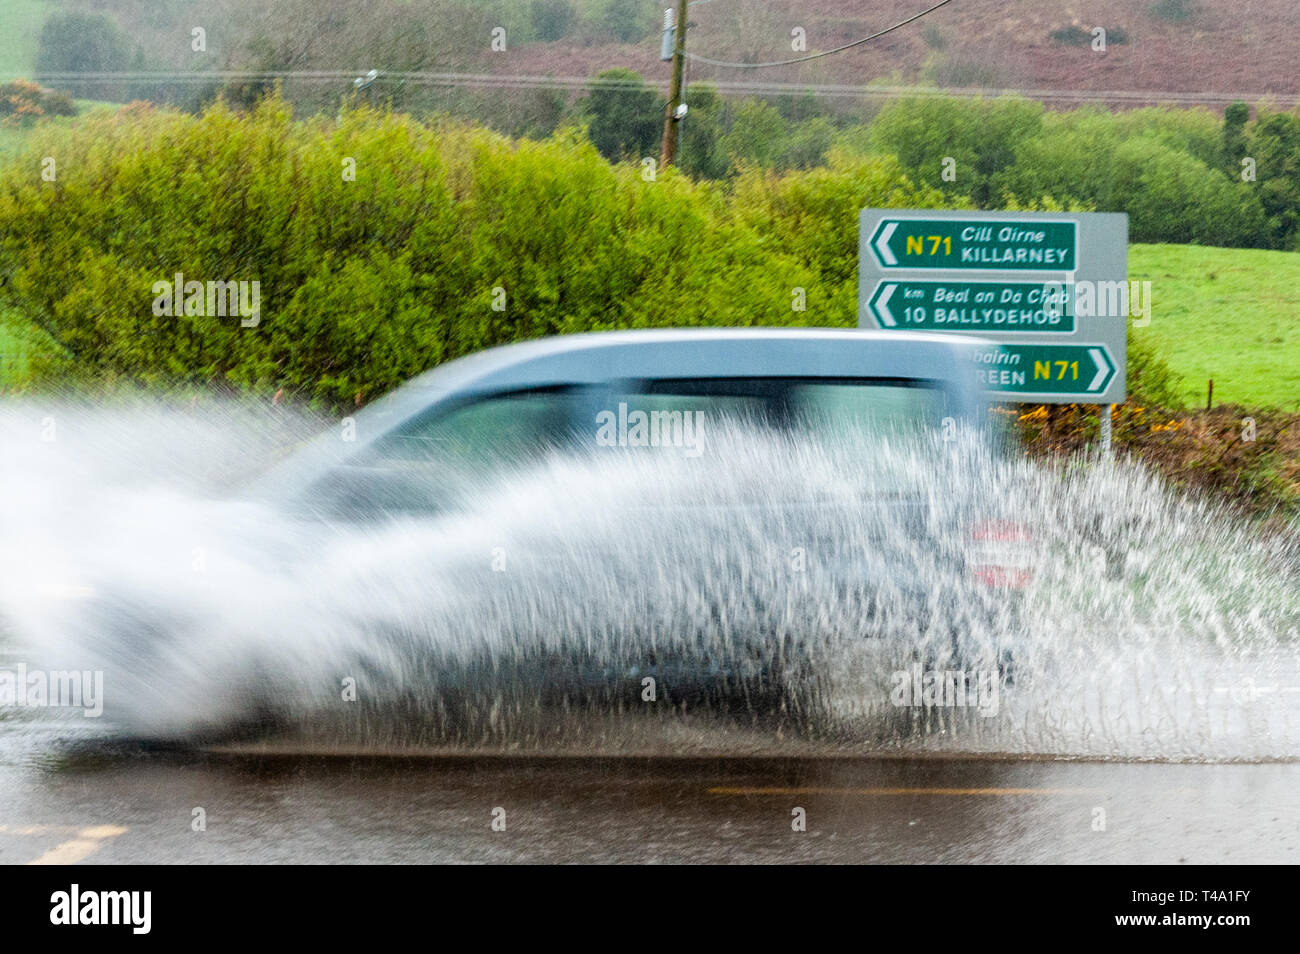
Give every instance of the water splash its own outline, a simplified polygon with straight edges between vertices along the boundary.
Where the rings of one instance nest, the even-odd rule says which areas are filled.
[[[0,476],[0,618],[8,622],[8,656],[48,667],[105,671],[107,723],[123,734],[204,739],[252,729],[303,745],[474,747],[509,751],[984,752],[1125,758],[1251,759],[1300,757],[1300,552],[1293,538],[1266,537],[1208,503],[1179,497],[1137,463],[1076,460],[1056,471],[969,444],[883,439],[871,448],[714,426],[704,456],[619,448],[550,461],[482,488],[450,515],[352,523],[311,522],[219,494],[311,424],[284,416],[59,410],[60,438],[41,442],[42,410],[15,406],[0,416],[7,462]],[[897,704],[916,674],[962,672],[996,678],[963,706]],[[1033,576],[1021,590],[994,586],[977,571],[989,547],[1014,550]]]

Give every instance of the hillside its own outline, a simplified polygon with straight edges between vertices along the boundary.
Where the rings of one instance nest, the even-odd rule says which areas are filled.
[[[1300,77],[1294,67],[1297,45],[1295,28],[1300,25],[1300,8],[1291,0],[1200,0],[1190,21],[1176,22],[1154,15],[1151,3],[1104,0],[1083,5],[1067,0],[956,0],[919,21],[868,45],[802,65],[749,71],[692,64],[692,79],[759,80],[766,82],[862,85],[882,78],[959,87],[979,86],[1051,91],[1158,91],[1208,95],[1208,100],[1263,94],[1284,98],[1300,95]],[[709,3],[692,10],[693,31],[688,45],[697,53],[728,61],[767,61],[791,58],[790,32],[797,25],[807,32],[809,53],[834,48],[908,18],[928,6],[933,0],[882,0],[866,5],[854,0],[742,3]],[[632,45],[590,45],[561,41],[527,46],[496,62],[495,72],[583,75],[614,66],[629,66],[651,76],[666,75],[653,41]],[[1055,41],[1050,34],[1074,26],[1089,32],[1095,25],[1107,28],[1110,38],[1105,54],[1092,51],[1086,31],[1079,46]]]
[[[1055,102],[1099,97],[1114,102],[1185,101],[1221,105],[1237,97],[1270,97],[1288,104],[1300,95],[1300,76],[1295,69],[1300,9],[1293,0],[1099,0],[1085,5],[1069,0],[956,0],[877,42],[798,66],[742,71],[693,62],[690,79],[750,83],[862,86],[872,82],[931,83],[946,87],[988,87],[1034,91]],[[540,42],[533,14],[534,0],[458,0],[479,18],[447,27],[484,35],[478,52],[466,35],[422,64],[428,70],[582,78],[615,66],[631,67],[654,81],[667,81],[667,67],[658,60],[658,0],[568,0],[573,12],[560,40]],[[266,5],[260,0],[174,0],[164,8],[134,0],[5,0],[0,5],[0,78],[31,74],[41,21],[47,11],[76,8],[109,12],[147,52],[151,69],[193,67],[187,35],[200,10],[216,65],[226,69],[225,54],[257,41]],[[791,30],[806,30],[808,52],[831,50],[925,10],[933,0],[709,0],[692,8],[691,50],[714,59],[754,62],[792,58]],[[302,21],[299,35],[279,38],[285,47],[302,47],[297,67],[352,69],[359,50],[345,43],[349,62],[319,52],[338,31]],[[615,3],[640,14],[626,34],[642,36],[633,42],[616,42],[596,25]],[[360,0],[320,0],[310,9],[344,19],[350,32],[370,6]],[[510,40],[505,52],[492,52],[484,25],[506,23]],[[1097,25],[1108,29],[1109,43],[1104,54],[1091,50],[1089,31]],[[1179,9],[1191,12],[1186,20],[1177,19]]]

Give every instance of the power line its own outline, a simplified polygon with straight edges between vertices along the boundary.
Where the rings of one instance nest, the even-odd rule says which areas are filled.
[[[952,0],[942,0],[929,8],[879,32],[834,49],[793,59],[760,63],[736,63],[717,60],[689,52],[685,52],[686,57],[714,66],[741,69],[751,69],[790,65],[805,62],[844,51],[856,47],[883,36],[903,27],[952,2]]]
[[[815,84],[794,82],[693,79],[695,87],[706,83],[725,95],[808,95],[848,99],[965,98],[1017,95],[1038,101],[1067,103],[1092,102],[1141,105],[1152,104],[1224,106],[1237,102],[1256,103],[1267,100],[1279,105],[1300,104],[1300,92],[1269,90],[1222,92],[1201,91],[1074,89],[981,87],[932,87],[862,84]],[[584,92],[593,88],[644,89],[644,80],[575,76],[422,72],[383,72],[378,79],[403,82],[408,86],[493,89],[551,89]],[[350,84],[362,71],[355,70],[325,71],[54,72],[37,74],[33,80],[54,83],[89,81],[208,83],[215,81],[290,81]]]

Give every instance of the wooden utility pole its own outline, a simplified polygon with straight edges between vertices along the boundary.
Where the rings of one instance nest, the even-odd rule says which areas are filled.
[[[683,97],[682,85],[683,81],[688,9],[688,0],[678,0],[674,38],[674,49],[672,61],[672,73],[669,98],[666,108],[664,128],[661,147],[660,168],[666,168],[674,163],[677,149],[677,129],[679,120],[676,114]]]

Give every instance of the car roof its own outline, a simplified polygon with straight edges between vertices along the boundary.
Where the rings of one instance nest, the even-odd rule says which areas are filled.
[[[425,404],[435,391],[472,393],[573,383],[592,383],[628,379],[742,377],[897,377],[948,381],[975,386],[971,350],[981,339],[958,335],[827,328],[682,328],[599,332],[548,337],[486,350],[448,363],[416,377],[394,393]]]
[[[306,448],[269,474],[267,484],[295,483],[352,454],[393,427],[436,404],[496,392],[575,384],[595,384],[625,380],[745,377],[828,378],[899,378],[944,382],[962,412],[973,414],[981,396],[974,371],[973,350],[983,340],[961,335],[847,329],[766,327],[762,328],[693,328],[614,331],[555,336],[493,348],[447,363],[418,376],[355,415],[356,442],[347,445],[331,435]]]

